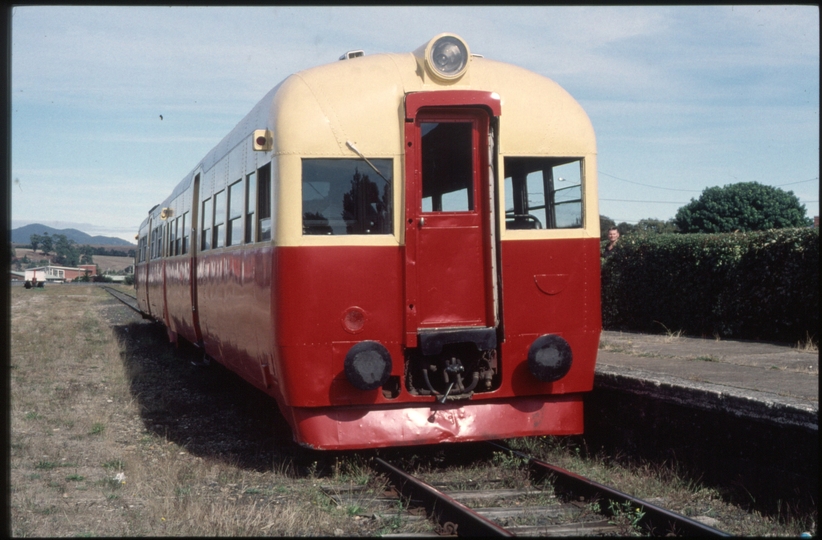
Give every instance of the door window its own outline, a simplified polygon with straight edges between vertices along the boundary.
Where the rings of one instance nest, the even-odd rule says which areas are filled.
[[[422,155],[422,212],[458,212],[473,211],[475,206],[474,195],[472,144],[473,125],[469,122],[422,122],[420,126]]]

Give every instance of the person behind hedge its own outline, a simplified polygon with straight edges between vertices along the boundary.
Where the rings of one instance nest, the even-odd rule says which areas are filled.
[[[616,245],[620,235],[620,234],[616,226],[609,228],[607,235],[609,243],[605,247],[603,250],[602,255],[603,258],[608,258],[613,254],[613,250]]]

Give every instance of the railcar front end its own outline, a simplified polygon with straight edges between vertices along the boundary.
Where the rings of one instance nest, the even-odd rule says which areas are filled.
[[[518,67],[473,55],[460,37],[444,33],[409,54],[344,55],[342,61],[296,73],[270,92],[143,223],[136,276],[141,306],[169,326],[170,337],[187,339],[276,398],[299,443],[318,449],[345,449],[464,441],[583,432],[582,396],[592,388],[600,332],[599,229],[594,131],[587,116],[577,102],[553,81]],[[163,209],[189,221],[172,225],[160,215]]]

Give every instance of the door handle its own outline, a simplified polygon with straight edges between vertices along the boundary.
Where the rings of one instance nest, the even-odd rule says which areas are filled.
[[[424,221],[425,221],[424,217],[420,217],[418,223],[418,227],[422,228],[424,225]]]

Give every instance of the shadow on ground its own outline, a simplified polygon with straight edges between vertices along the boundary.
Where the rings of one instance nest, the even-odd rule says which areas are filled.
[[[164,325],[136,319],[124,324],[116,324],[111,327],[123,346],[121,356],[132,395],[136,401],[146,430],[184,447],[192,455],[231,462],[239,467],[263,471],[287,465],[298,457],[309,459],[313,453],[293,444],[291,431],[273,398],[260,391],[218,363],[213,362],[206,366],[191,364],[198,359],[194,351],[176,347],[168,342]]]

